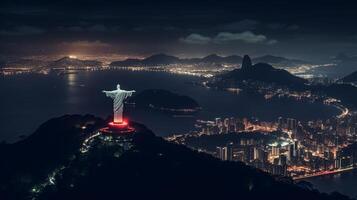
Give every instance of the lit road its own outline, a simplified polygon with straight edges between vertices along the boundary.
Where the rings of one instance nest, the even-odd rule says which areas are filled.
[[[357,169],[354,167],[347,167],[349,168],[338,169],[331,171],[324,171],[311,174],[303,175],[304,176],[293,177],[293,180],[298,180],[314,177],[327,175],[340,173],[353,170],[353,169]]]

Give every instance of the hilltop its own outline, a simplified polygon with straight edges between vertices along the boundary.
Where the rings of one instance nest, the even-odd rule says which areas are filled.
[[[260,82],[284,86],[303,87],[307,80],[295,76],[291,74],[287,71],[281,69],[277,69],[270,65],[266,63],[258,63],[253,65],[251,60],[249,56],[245,56],[243,60],[242,67],[226,73],[217,76],[215,81],[210,85],[217,87],[234,87],[241,83],[241,82],[248,81]]]
[[[131,122],[131,125],[137,130],[134,134],[126,136],[99,136],[90,143],[89,151],[82,153],[79,145],[94,131],[99,127],[103,126],[104,120],[91,116],[68,115],[58,118],[52,119],[42,125],[33,135],[22,141],[14,144],[0,144],[1,158],[4,164],[0,166],[2,179],[0,189],[4,199],[26,199],[30,197],[34,199],[115,199],[129,198],[134,199],[150,198],[161,199],[211,199],[215,198],[226,199],[238,198],[261,199],[306,199],[326,200],[339,199],[350,199],[342,195],[336,193],[332,195],[322,194],[315,190],[305,189],[297,186],[287,179],[276,179],[268,174],[239,162],[224,162],[203,153],[199,153],[177,144],[170,143],[155,135],[143,125]]]

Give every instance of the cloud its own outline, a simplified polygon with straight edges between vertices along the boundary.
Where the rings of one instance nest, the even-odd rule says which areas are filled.
[[[206,44],[210,43],[212,39],[209,37],[201,35],[196,33],[193,33],[184,38],[181,38],[180,41],[188,44]]]
[[[246,31],[244,32],[238,33],[222,32],[218,33],[213,39],[214,42],[217,43],[222,43],[234,41],[242,41],[248,43],[261,43],[267,41],[267,37],[264,35],[258,34],[254,34],[254,33],[250,31]]]
[[[268,39],[267,36],[260,34],[256,34],[250,31],[245,31],[243,32],[237,33],[225,32],[220,32],[216,35],[213,37],[204,36],[196,33],[193,33],[184,38],[180,38],[180,41],[187,44],[207,44],[211,43],[218,44],[223,44],[237,41],[252,44],[265,44],[272,45],[277,43],[278,41],[274,39]]]
[[[274,39],[270,39],[272,40],[268,40],[266,43],[266,44],[271,45],[273,45],[277,43],[278,41]]]
[[[11,29],[7,30],[0,30],[0,35],[14,36],[31,35],[35,35],[42,34],[46,31],[45,30],[37,27],[32,26],[28,26],[24,25],[25,26],[17,26]]]
[[[5,6],[0,8],[0,13],[5,14],[13,14],[18,15],[31,16],[40,15],[48,13],[48,9],[46,8],[35,6],[25,6],[25,7],[13,5],[11,6]]]

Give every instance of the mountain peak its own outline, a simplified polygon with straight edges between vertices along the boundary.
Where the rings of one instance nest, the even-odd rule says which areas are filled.
[[[171,64],[179,62],[179,58],[170,55],[164,54],[160,53],[162,54],[155,54],[142,60],[145,64],[152,65],[169,64]]]
[[[306,82],[306,80],[295,76],[284,70],[275,68],[269,64],[265,63],[259,63],[252,65],[250,58],[246,55],[243,59],[242,68],[231,71],[224,74],[219,75],[220,78],[216,81],[212,83],[215,87],[221,87],[225,88],[228,87],[232,87],[232,85],[237,86],[242,82],[247,80],[267,83],[270,84],[274,84],[284,86],[288,86],[302,88]]]
[[[242,63],[242,67],[240,68],[245,69],[247,69],[251,67],[252,67],[252,63],[250,57],[248,55],[244,55]]]
[[[205,58],[219,58],[222,57],[217,55],[217,54],[211,54],[204,57]]]
[[[155,57],[166,57],[177,58],[174,56],[162,53],[157,53],[159,54],[154,54],[146,58],[147,59]]]
[[[58,61],[56,62],[63,61],[70,61],[77,60],[79,59],[72,58],[68,56],[66,56],[61,58],[55,61]]]
[[[223,57],[219,56],[216,54],[211,54],[203,58],[202,59],[203,62],[208,62],[212,63],[210,62],[214,63],[221,62],[223,59]]]

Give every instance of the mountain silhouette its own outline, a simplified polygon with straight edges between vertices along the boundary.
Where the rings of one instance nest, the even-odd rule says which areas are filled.
[[[247,69],[252,67],[252,62],[249,56],[247,55],[246,54],[243,58],[242,65],[241,64],[241,69]]]
[[[4,144],[0,145],[2,163],[0,174],[2,178],[0,182],[1,199],[49,199],[53,200],[66,199],[138,199],[255,199],[271,199],[282,200],[287,198],[292,199],[304,199],[327,200],[337,199],[344,200],[350,199],[338,193],[329,195],[320,193],[316,190],[307,189],[296,185],[289,179],[275,178],[268,174],[239,162],[221,161],[207,154],[196,152],[184,146],[168,142],[161,138],[156,136],[144,126],[130,121],[130,125],[136,129],[134,134],[124,136],[106,135],[94,137],[90,144],[90,150],[84,153],[80,151],[80,147],[85,139],[106,122],[93,116],[66,115],[58,118],[52,119],[42,125],[35,133],[24,140],[13,144]]]
[[[50,62],[47,67],[52,68],[65,68],[70,66],[75,67],[100,67],[102,63],[100,61],[92,60],[83,60],[75,58],[71,58],[67,56],[60,59]]]
[[[234,64],[239,65],[243,59],[240,55],[221,56],[214,54],[209,55],[202,58],[179,58],[174,56],[163,54],[156,54],[143,59],[128,59],[121,61],[115,61],[110,64],[110,66],[117,67],[140,66],[156,66],[160,65],[179,64]],[[283,64],[287,66],[299,63],[299,64],[308,62],[298,60],[279,57],[267,55],[268,56],[259,57],[252,60],[255,62],[265,62],[273,64]]]
[[[245,56],[242,64],[242,68],[231,71],[218,76],[215,81],[210,85],[220,87],[230,87],[235,86],[240,83],[244,81],[250,81],[261,82],[270,84],[274,84],[283,86],[298,87],[303,87],[307,80],[295,76],[286,71],[281,69],[277,69],[270,65],[266,63],[258,63],[252,66],[249,56]]]
[[[348,75],[341,79],[340,80],[340,81],[348,83],[356,83],[357,81],[357,71],[354,72]]]

